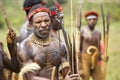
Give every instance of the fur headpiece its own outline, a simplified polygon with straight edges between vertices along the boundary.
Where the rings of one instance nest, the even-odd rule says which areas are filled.
[[[24,11],[29,10],[33,7],[32,6],[39,4],[44,5],[46,4],[45,0],[25,0],[23,4],[23,10],[26,10]]]

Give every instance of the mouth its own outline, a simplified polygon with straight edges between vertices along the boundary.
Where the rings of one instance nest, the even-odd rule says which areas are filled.
[[[48,30],[41,30],[40,33],[43,34],[47,34],[48,32]]]

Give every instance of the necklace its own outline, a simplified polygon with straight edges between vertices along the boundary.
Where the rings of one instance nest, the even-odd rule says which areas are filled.
[[[42,39],[38,37],[34,35],[36,34],[32,34],[30,38],[32,42],[36,43],[34,44],[45,46],[50,44],[51,40],[51,38],[50,37],[43,39]]]

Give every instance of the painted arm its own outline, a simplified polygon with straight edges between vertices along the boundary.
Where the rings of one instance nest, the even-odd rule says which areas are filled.
[[[23,41],[20,45],[20,46],[18,50],[19,57],[21,61],[23,64],[23,65],[19,74],[19,79],[22,80],[23,80],[23,78],[27,79],[28,80],[51,80],[40,76],[39,77],[39,72],[41,69],[40,65],[35,62],[34,63],[32,57],[33,49],[29,41],[24,41],[26,42]]]
[[[3,60],[4,66],[5,68],[17,73],[19,72],[19,65],[13,64],[16,63],[17,63],[17,61],[11,57],[11,61],[4,53],[3,55]]]
[[[61,53],[62,51],[61,56],[61,64],[59,70],[63,78],[64,79],[67,75],[69,71],[70,67],[69,63],[67,59],[67,53],[64,45],[61,45]]]
[[[3,47],[1,51],[3,52],[3,60],[5,68],[6,68],[17,73],[19,72],[19,66],[17,57],[17,53],[16,49],[17,51],[17,46],[13,43],[16,35],[13,30],[9,30],[8,34],[7,35],[7,39],[6,37],[7,41],[7,45],[10,53],[11,60],[7,57],[5,51],[4,52]],[[11,36],[11,34],[12,34],[12,35]],[[12,41],[13,41],[13,42],[12,43]]]

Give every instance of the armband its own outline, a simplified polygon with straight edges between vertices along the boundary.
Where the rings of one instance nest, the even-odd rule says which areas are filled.
[[[71,67],[69,66],[69,62],[67,61],[65,62],[64,62],[60,65],[59,70],[60,71],[65,68],[67,67]]]
[[[28,64],[24,66],[21,70],[19,74],[19,80],[24,80],[25,74],[29,72],[31,72],[35,74],[36,69],[37,70],[40,70],[41,68],[37,63],[33,62],[33,63]]]

